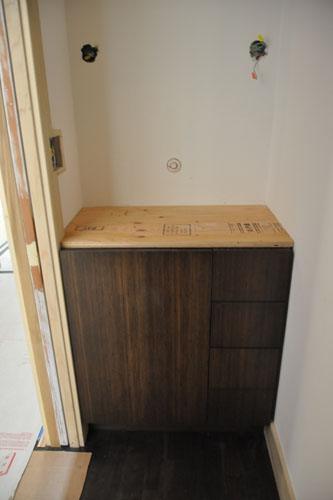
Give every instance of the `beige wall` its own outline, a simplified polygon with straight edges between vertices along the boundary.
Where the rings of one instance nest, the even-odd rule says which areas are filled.
[[[59,185],[65,226],[83,206],[77,144],[76,128],[72,94],[71,71],[69,57],[64,0],[39,0],[39,4],[44,52],[52,120],[52,124],[55,129],[61,129],[63,134],[63,141],[65,160],[67,170],[59,176]]]
[[[280,4],[274,0],[229,1],[177,0],[67,0],[66,5],[68,36],[84,205],[120,204],[203,204],[226,203],[263,203],[273,112],[275,83],[277,71],[276,60],[279,32]],[[251,79],[252,63],[249,54],[249,46],[259,33],[270,40],[269,55],[260,65],[260,79],[256,82]],[[87,42],[98,44],[100,52],[94,65],[81,61],[80,47]],[[178,174],[167,172],[166,164],[170,157],[178,157],[184,165]]]
[[[285,344],[275,420],[287,461],[297,500],[329,500],[333,498],[333,278],[333,246],[333,77],[332,50],[333,44],[333,3],[328,0],[295,0],[286,4],[282,35],[284,42],[282,47],[278,87],[277,111],[274,125],[267,202],[295,239],[295,260]]]

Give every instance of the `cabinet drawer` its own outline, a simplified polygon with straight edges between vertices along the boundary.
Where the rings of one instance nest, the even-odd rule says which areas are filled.
[[[210,350],[210,372],[209,385],[210,389],[274,389],[276,384],[276,379],[278,372],[280,353],[280,349],[218,349],[214,348]]]
[[[208,414],[208,421],[211,426],[234,428],[244,428],[252,426],[263,426],[269,424],[273,416],[274,394],[274,390],[248,390],[226,389],[210,389],[209,393]]]
[[[212,307],[211,347],[281,347],[285,323],[287,304],[279,302],[225,302],[219,303],[215,302]]]
[[[291,249],[225,249],[214,251],[213,264],[213,300],[222,301],[284,301],[288,299],[293,253]]]

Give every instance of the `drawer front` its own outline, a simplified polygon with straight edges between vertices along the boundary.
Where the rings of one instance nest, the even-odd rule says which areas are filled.
[[[280,356],[280,349],[210,349],[210,371],[208,401],[208,412],[207,419],[210,427],[242,428],[267,425],[271,421],[273,413]]]
[[[225,427],[229,429],[236,428],[245,428],[253,426],[263,426],[269,424],[273,416],[273,412],[274,398],[275,394],[273,390],[260,390],[210,389],[209,393],[208,414],[208,421],[211,427]]]
[[[213,300],[220,301],[285,301],[288,299],[293,256],[292,249],[232,249],[214,250],[213,265]]]
[[[280,357],[280,350],[276,349],[216,349],[210,349],[210,370],[209,385],[210,389],[275,389]]]
[[[216,302],[212,306],[211,347],[280,347],[282,343],[287,307],[286,303],[276,302],[224,302],[220,303]]]

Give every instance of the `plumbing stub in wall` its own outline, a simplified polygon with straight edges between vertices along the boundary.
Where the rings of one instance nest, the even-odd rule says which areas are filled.
[[[82,54],[82,58],[85,62],[89,62],[90,63],[94,62],[97,56],[99,50],[97,46],[93,46],[89,44],[86,44],[82,46],[81,50]]]
[[[180,171],[182,165],[179,159],[175,158],[172,158],[168,160],[167,164],[167,168],[170,172],[175,173]]]
[[[254,40],[251,44],[249,50],[251,58],[255,61],[253,68],[252,74],[252,78],[255,80],[259,79],[256,72],[256,68],[258,63],[261,58],[267,55],[267,45],[262,36],[258,34],[258,40]]]

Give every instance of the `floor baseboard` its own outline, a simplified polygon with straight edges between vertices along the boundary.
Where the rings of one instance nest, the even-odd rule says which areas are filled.
[[[276,483],[280,498],[280,500],[296,500],[296,498],[291,482],[286,463],[275,424],[273,422],[268,426],[264,428],[264,433],[269,454]]]

